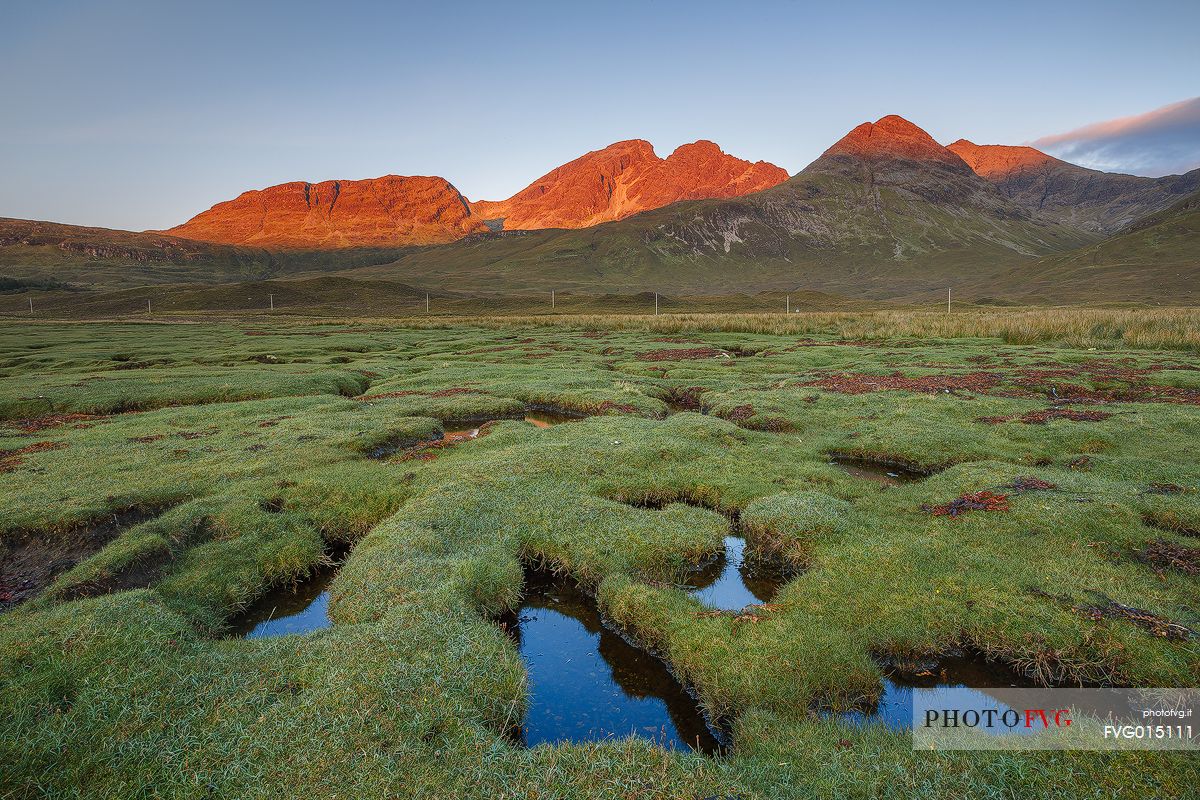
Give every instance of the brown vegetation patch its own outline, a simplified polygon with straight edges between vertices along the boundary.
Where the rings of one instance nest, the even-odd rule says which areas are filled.
[[[687,411],[697,411],[701,409],[701,402],[700,398],[703,392],[707,391],[707,387],[699,386],[693,386],[687,387],[677,386],[668,388],[663,397],[664,402],[676,409]]]
[[[724,352],[711,347],[698,347],[696,348],[672,349],[665,349],[639,353],[637,359],[645,361],[688,360],[706,359],[729,356]]]
[[[596,407],[596,413],[604,413],[610,411],[616,411],[627,414],[634,414],[637,410],[635,406],[628,404],[619,404],[610,400],[605,400]]]
[[[753,406],[749,404],[743,404],[735,407],[725,414],[725,418],[731,421],[738,422],[746,420],[755,415],[756,412]]]
[[[1138,554],[1140,559],[1158,569],[1172,569],[1191,576],[1200,575],[1200,548],[1192,548],[1179,545],[1165,539],[1159,539],[1149,543]]]
[[[184,431],[178,432],[174,435],[187,440],[194,440],[200,438],[210,437],[216,435],[220,430],[215,427],[210,427],[199,431]]]
[[[132,437],[130,437],[126,440],[132,443],[151,443],[165,438],[165,434],[153,434],[151,435],[147,435]]]
[[[1142,520],[1145,525],[1156,528],[1180,534],[1192,536],[1200,536],[1200,523],[1183,518],[1176,511],[1162,510],[1156,510],[1144,514]]]
[[[987,424],[1000,424],[1011,421],[1015,421],[1025,424],[1045,424],[1052,420],[1064,420],[1078,422],[1088,422],[1101,421],[1109,418],[1113,415],[1109,412],[1097,411],[1085,411],[1063,408],[1051,408],[1027,412],[1021,415],[981,417],[976,421]]]
[[[0,450],[0,473],[10,472],[14,470],[24,462],[23,456],[41,452],[66,448],[68,444],[64,442],[41,441],[17,449],[7,450]]]
[[[1014,479],[1012,483],[1007,487],[1017,492],[1032,491],[1046,491],[1056,489],[1058,485],[1032,476],[1021,476]]]
[[[45,415],[40,417],[18,420],[5,424],[19,429],[25,433],[34,433],[64,425],[71,424],[80,429],[90,427],[92,425],[80,424],[103,418],[102,416],[78,413],[67,413]]]
[[[1171,640],[1186,641],[1196,634],[1185,626],[1168,620],[1149,611],[1128,606],[1108,599],[1104,604],[1075,606],[1075,610],[1086,618],[1096,621],[1103,619],[1121,619],[1132,623],[1152,633],[1153,635]]]
[[[934,516],[948,516],[956,518],[969,511],[1009,511],[1008,496],[1004,494],[997,494],[989,490],[983,490],[978,492],[966,493],[947,503],[935,506],[925,504],[921,506],[921,510],[926,511]]]
[[[1144,494],[1166,495],[1181,494],[1186,491],[1185,487],[1177,484],[1169,483],[1150,483]]]
[[[898,371],[886,376],[870,375],[858,373],[838,373],[815,380],[798,384],[799,386],[814,387],[833,392],[854,395],[886,390],[902,390],[921,393],[951,393],[959,391],[983,392],[1000,384],[1001,374],[986,372],[975,372],[958,375],[932,375],[909,378]]]

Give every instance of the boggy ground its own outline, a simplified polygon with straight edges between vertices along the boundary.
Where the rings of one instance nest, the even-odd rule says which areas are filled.
[[[1200,778],[1193,754],[912,753],[908,736],[813,713],[870,706],[886,664],[971,646],[1043,682],[1194,686],[1200,681],[1196,568],[1200,514],[1200,363],[1194,351],[1097,350],[963,338],[844,339],[834,336],[584,328],[566,323],[542,327],[271,324],[7,326],[0,334],[0,532],[5,550],[0,593],[0,797],[81,796],[874,797],[1185,797]],[[545,563],[576,578],[615,625],[662,656],[732,734],[733,751],[717,759],[658,749],[641,740],[519,749],[503,734],[523,714],[525,677],[517,650],[493,620],[519,602],[523,563]],[[331,587],[332,627],[303,637],[225,639],[228,621],[271,586],[305,577],[341,541],[355,546]],[[734,519],[757,556],[776,558],[798,573],[769,604],[742,615],[709,613],[683,586],[692,567],[719,551]],[[874,459],[929,472],[927,480],[884,487],[831,465],[833,455]],[[455,446],[429,447],[450,421],[508,419]],[[516,419],[533,407],[588,413],[587,419],[539,430]]]

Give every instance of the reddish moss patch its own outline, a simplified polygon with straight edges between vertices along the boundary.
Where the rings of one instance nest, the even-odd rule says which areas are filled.
[[[90,425],[80,424],[103,418],[101,416],[78,413],[69,413],[65,414],[54,414],[14,421],[5,424],[19,429],[25,433],[36,433],[44,430],[69,424],[73,424],[77,428],[84,428],[91,427]]]
[[[967,493],[947,503],[935,506],[923,505],[921,509],[930,513],[934,516],[948,516],[956,518],[960,515],[970,511],[1009,511],[1008,496],[1004,494],[997,494],[989,490],[983,490],[977,492]]]
[[[64,442],[43,441],[31,444],[18,449],[10,450],[0,450],[0,473],[12,471],[22,464],[24,456],[36,453],[66,448],[68,444]]]
[[[756,412],[753,406],[749,404],[746,404],[737,406],[729,411],[725,416],[726,419],[737,422],[746,420],[754,416]]]
[[[855,395],[887,390],[901,390],[920,393],[931,393],[965,391],[982,392],[1000,385],[1001,374],[986,372],[975,372],[958,375],[932,375],[910,378],[897,371],[887,376],[870,375],[858,373],[839,373],[799,384],[799,386],[814,387],[837,393]]]
[[[699,347],[697,348],[673,349],[665,349],[639,353],[637,359],[645,361],[688,360],[706,359],[726,356],[724,352],[711,347]]]
[[[1024,424],[1045,424],[1052,420],[1064,420],[1078,422],[1090,422],[1101,421],[1109,418],[1113,415],[1109,412],[1097,411],[1084,411],[1062,408],[1050,408],[1041,410],[1027,412],[1021,415],[1005,416],[979,417],[976,421],[987,424],[1000,424],[1011,421],[1015,421]]]

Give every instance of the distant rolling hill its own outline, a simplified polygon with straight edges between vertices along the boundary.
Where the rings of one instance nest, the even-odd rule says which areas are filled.
[[[1091,245],[1062,254],[1047,257],[997,276],[997,282],[1007,287],[1006,296],[1042,303],[1088,300],[1122,301],[1176,305],[1200,305],[1200,194],[1199,190],[1168,208],[1144,217],[1114,236]],[[988,294],[980,281],[972,289],[977,293]]]
[[[335,251],[271,251],[266,249],[212,244],[156,233],[142,233],[0,217],[0,278],[15,288],[27,284],[68,284],[82,288],[106,288],[168,283],[221,283],[309,272],[334,271],[372,263],[385,263],[404,253],[402,249],[366,249]]]

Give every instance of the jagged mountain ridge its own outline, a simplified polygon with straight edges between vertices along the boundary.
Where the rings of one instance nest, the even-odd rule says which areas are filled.
[[[735,158],[706,140],[682,146],[665,159],[658,158],[649,142],[630,139],[590,153],[556,169],[507,200],[470,202],[445,178],[390,176],[355,181],[293,182],[247,192],[211,208],[165,233],[206,242],[287,249],[324,249],[442,244],[473,234],[503,229],[580,228],[622,218],[685,199],[738,196],[777,184],[788,178],[786,171],[762,161],[754,163]]]

